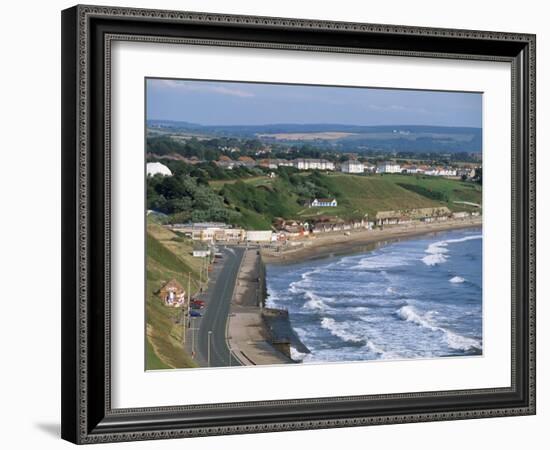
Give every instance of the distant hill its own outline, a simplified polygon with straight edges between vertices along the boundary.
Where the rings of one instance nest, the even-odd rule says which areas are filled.
[[[367,150],[422,152],[439,152],[444,153],[467,152],[477,153],[482,151],[482,129],[473,127],[452,127],[408,125],[365,126],[337,124],[286,124],[240,125],[225,126],[203,125],[187,122],[151,120],[146,123],[150,129],[163,129],[170,132],[191,133],[216,137],[256,138],[266,143],[275,143],[286,145],[308,144],[338,151],[352,151],[361,152]]]

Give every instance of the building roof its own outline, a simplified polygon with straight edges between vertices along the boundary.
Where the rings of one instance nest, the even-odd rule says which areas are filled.
[[[168,290],[172,290],[180,293],[184,293],[185,291],[181,284],[176,280],[172,279],[166,283],[160,288],[158,292],[160,292]]]
[[[147,175],[149,175],[153,176],[157,174],[160,174],[164,176],[171,176],[172,174],[171,170],[165,165],[159,162],[148,162],[146,165],[146,171]]]

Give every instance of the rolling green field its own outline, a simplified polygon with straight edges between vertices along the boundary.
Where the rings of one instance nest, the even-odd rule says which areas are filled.
[[[166,307],[162,301],[155,293],[167,280],[176,279],[187,291],[188,281],[188,273],[191,273],[191,291],[197,291],[198,285],[200,262],[199,258],[193,258],[191,254],[193,248],[190,242],[154,223],[147,223],[147,271],[146,294],[146,319],[147,327],[146,366],[147,370],[189,367],[196,367],[195,362],[185,352],[182,345],[182,325],[180,321],[181,309]]]
[[[320,215],[337,216],[345,220],[361,218],[366,214],[373,218],[378,211],[444,206],[453,211],[471,211],[479,208],[454,202],[482,203],[482,187],[478,184],[439,177],[392,174],[366,176],[335,173],[313,175],[305,172],[293,175],[290,179],[282,177],[271,178],[259,177],[237,181],[223,182],[216,182],[216,189],[224,198],[224,203],[242,216],[236,225],[249,229],[269,229],[275,217],[282,217],[288,219],[306,219]],[[337,199],[339,207],[309,208],[303,204],[314,197],[328,197]]]

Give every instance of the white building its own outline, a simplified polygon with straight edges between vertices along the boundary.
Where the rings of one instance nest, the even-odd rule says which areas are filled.
[[[425,171],[425,175],[434,176],[444,176],[453,177],[457,175],[457,170],[450,167],[430,167],[429,169]]]
[[[297,169],[302,170],[334,170],[335,166],[333,162],[327,160],[321,159],[310,159],[298,158],[300,159],[293,160],[293,164]]]
[[[377,166],[377,173],[400,173],[401,169],[400,165],[393,162],[387,161],[383,161],[385,162],[378,163]]]
[[[364,164],[356,160],[349,160],[342,163],[341,167],[341,171],[344,173],[363,173],[365,169]]]
[[[261,231],[246,231],[246,241],[251,242],[271,242],[272,240],[272,231],[268,230],[264,231],[263,230]]]
[[[206,242],[241,242],[245,240],[246,231],[239,228],[233,228],[229,225],[222,223],[211,222],[213,223],[198,223],[178,224],[167,226],[168,228],[182,233],[194,240]]]
[[[318,200],[317,198],[310,202],[309,208],[310,207],[337,207],[338,204],[336,199],[319,198]]]
[[[146,164],[146,172],[148,176],[153,176],[157,174],[160,174],[164,176],[172,176],[172,172],[171,171],[168,167],[161,163],[157,162],[150,162]]]
[[[415,165],[410,165],[402,167],[402,173],[415,174],[419,174],[424,172],[425,171],[421,168]]]

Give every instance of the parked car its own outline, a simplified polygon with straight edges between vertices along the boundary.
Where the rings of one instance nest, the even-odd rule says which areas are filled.
[[[190,311],[190,316],[193,317],[202,317],[202,314],[200,312],[193,310]]]

